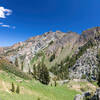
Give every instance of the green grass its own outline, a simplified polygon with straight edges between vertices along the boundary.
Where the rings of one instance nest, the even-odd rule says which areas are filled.
[[[17,83],[20,87],[24,87],[26,91],[31,91],[30,92],[28,93],[25,92],[24,94],[22,94],[22,93],[18,95],[19,94],[13,93],[9,93],[5,91],[1,91],[0,89],[0,99],[4,100],[8,99],[6,100],[37,100],[38,97],[40,97],[40,100],[73,100],[74,96],[79,93],[74,90],[70,90],[72,89],[67,88],[67,85],[59,86],[59,85],[56,87],[52,86],[52,88],[49,84],[49,86],[46,86],[42,84],[37,81],[33,80],[27,81],[15,76],[15,75],[8,73],[0,73],[0,80],[2,80],[6,83],[7,83],[11,84],[12,82],[17,85]],[[20,83],[19,83],[15,80],[24,80]],[[21,92],[23,92],[25,91],[21,90]],[[30,93],[31,92],[31,94]]]
[[[95,81],[91,83],[93,84],[93,85],[97,87],[98,87],[97,82],[98,81]]]

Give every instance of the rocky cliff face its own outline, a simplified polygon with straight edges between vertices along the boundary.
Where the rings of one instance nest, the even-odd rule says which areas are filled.
[[[75,78],[79,79],[84,78],[88,79],[91,78],[94,80],[96,79],[97,71],[97,47],[96,46],[94,47],[86,50],[86,51],[76,62],[74,66],[70,69],[70,78]]]
[[[33,70],[34,59],[37,64],[40,59],[41,61],[41,55],[43,56],[44,60],[47,65],[47,67],[49,66],[55,65],[55,63],[58,63],[65,59],[67,56],[71,56],[70,57],[78,52],[79,52],[79,47],[84,45],[86,43],[91,39],[92,39],[95,41],[96,41],[100,40],[100,35],[98,35],[100,32],[100,27],[94,27],[96,28],[89,29],[85,31],[80,35],[76,34],[78,33],[72,32],[64,33],[59,31],[53,32],[47,32],[42,35],[34,37],[31,38],[23,42],[20,42],[10,47],[0,48],[0,56],[6,57],[9,61],[15,64],[16,62],[18,66],[18,67],[25,72],[33,71]],[[70,73],[70,77],[73,78],[81,78],[85,75],[86,78],[92,77],[94,79],[96,78],[97,64],[97,57],[96,59],[97,51],[97,46],[92,47],[94,48],[88,48],[81,57],[77,59],[76,63],[69,69]],[[55,54],[55,58],[54,61],[51,62],[49,61],[50,57],[54,54]],[[38,57],[37,55],[38,53]],[[39,54],[40,53],[42,54]]]
[[[73,47],[74,49],[75,43],[79,37],[79,35],[73,32],[67,33],[65,33],[58,31],[54,32],[49,32],[42,34],[44,35],[33,37],[29,39],[24,42],[20,42],[10,47],[3,48],[2,53],[1,51],[1,56],[5,56],[9,61],[15,64],[16,60],[19,67],[19,69],[23,70],[24,72],[28,72],[33,70],[33,64],[31,62],[32,60],[36,55],[38,53],[41,51],[43,51],[44,52],[46,57],[47,57],[47,60],[49,60],[49,57],[53,54],[55,53],[58,57],[61,52],[63,50],[61,49],[66,47],[66,45],[72,45],[68,48],[70,48],[70,52],[71,51]]]
[[[76,63],[69,69],[70,71],[70,78],[76,78],[78,79],[85,78],[89,80],[90,79],[96,80],[96,79],[98,68],[97,63],[98,65],[97,56],[98,51],[100,48],[100,27],[96,27],[96,28],[89,29],[83,32],[82,35],[81,35],[79,40],[83,39],[82,40],[82,42],[85,41],[84,43],[85,43],[89,40],[94,40],[92,41],[96,44],[92,47],[91,48],[87,48],[87,49],[81,57],[76,60]]]

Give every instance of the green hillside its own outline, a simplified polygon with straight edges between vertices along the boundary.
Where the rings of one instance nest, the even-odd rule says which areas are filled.
[[[25,80],[21,78],[15,76],[14,74],[8,73],[1,71],[0,74],[0,98],[3,100],[7,100],[5,99],[10,100],[73,100],[74,96],[79,92],[74,91],[76,90],[72,90],[68,88],[67,89],[67,85],[61,86],[58,85],[57,87],[52,86],[48,85],[50,86],[46,86],[42,84],[37,81],[33,80]],[[12,82],[14,83],[15,87],[18,85],[20,86],[20,94],[13,93],[10,91]]]

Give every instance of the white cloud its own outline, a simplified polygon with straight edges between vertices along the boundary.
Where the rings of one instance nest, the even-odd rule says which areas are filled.
[[[0,18],[7,18],[5,17],[11,15],[12,11],[13,10],[7,9],[3,8],[5,7],[0,7]]]
[[[0,18],[6,18],[6,16],[8,16],[12,14],[12,10],[8,9],[3,8],[5,7],[0,6]],[[9,25],[8,25],[1,22],[0,23],[0,27],[10,28],[15,29],[17,27]]]
[[[6,24],[0,23],[0,27],[10,28],[15,29],[16,29],[16,26],[4,25]]]
[[[5,27],[10,28],[10,25],[0,25],[1,27]]]

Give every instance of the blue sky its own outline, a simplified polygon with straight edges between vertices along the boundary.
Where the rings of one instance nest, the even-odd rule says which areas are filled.
[[[0,19],[0,46],[9,46],[17,42],[26,40],[27,39],[30,37],[38,35],[51,30],[53,31],[60,30],[64,32],[71,31],[69,30],[76,32],[81,33],[81,31],[85,30],[85,29],[100,25],[100,0],[0,0],[1,1],[0,3],[1,11],[3,8],[3,12],[5,16],[1,16]],[[1,13],[2,15],[2,12]]]

